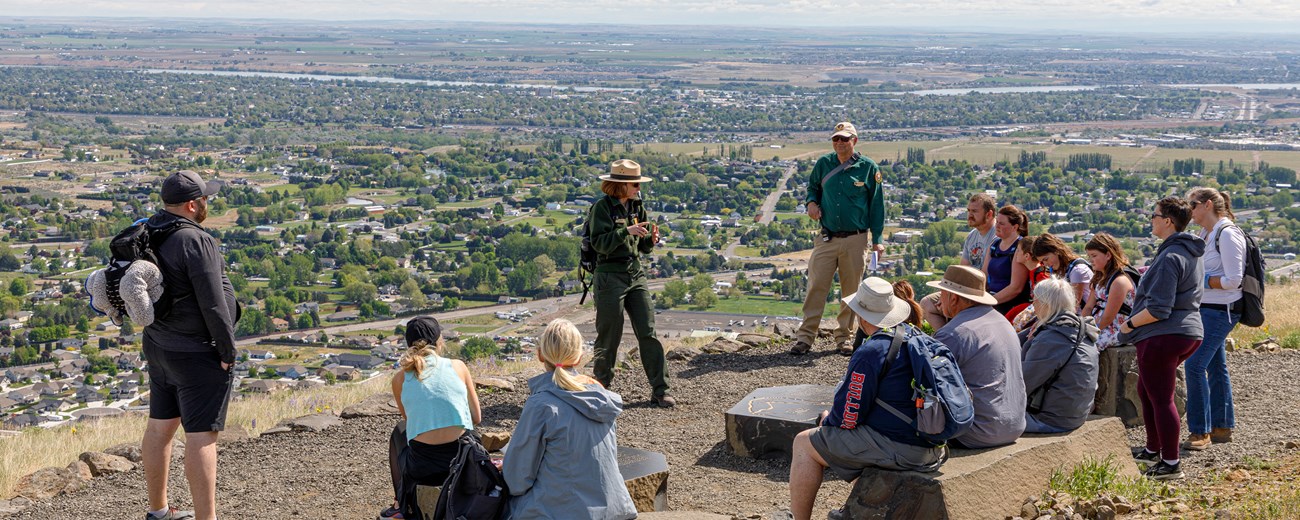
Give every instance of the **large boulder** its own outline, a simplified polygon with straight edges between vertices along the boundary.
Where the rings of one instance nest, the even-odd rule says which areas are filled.
[[[1136,347],[1128,346],[1107,348],[1099,357],[1098,386],[1095,399],[1095,414],[1119,417],[1127,427],[1143,425],[1141,403],[1137,388],[1138,372],[1136,362]],[[1181,366],[1177,370],[1177,377],[1175,391],[1175,404],[1180,414],[1185,414],[1186,390],[1185,375]]]
[[[107,475],[128,472],[134,470],[136,466],[131,461],[124,457],[98,452],[84,452],[79,456],[79,460],[87,465],[91,473],[95,477],[99,477]]]
[[[13,491],[14,494],[31,500],[45,500],[66,493],[77,491],[83,486],[87,479],[82,471],[66,468],[47,467],[20,478]],[[85,463],[74,462],[73,465]]]
[[[773,333],[779,337],[792,340],[797,338],[797,333],[798,327],[797,322],[778,320],[773,326]]]
[[[761,347],[766,345],[774,339],[768,335],[751,333],[744,333],[737,336],[736,340],[751,347]]]
[[[723,337],[720,337],[702,347],[702,351],[706,353],[715,354],[723,353],[730,354],[744,351],[749,349],[751,345]]]
[[[1021,512],[1023,497],[1042,493],[1055,469],[1072,467],[1088,458],[1113,460],[1120,476],[1135,477],[1139,474],[1131,461],[1124,425],[1116,418],[1092,416],[1081,428],[1068,434],[1026,435],[1012,445],[985,450],[952,450],[949,460],[936,472],[928,473],[867,469],[857,481],[845,506],[846,518],[863,518],[949,520],[1003,518]]]
[[[104,450],[104,453],[121,457],[126,459],[134,463],[139,463],[142,461],[141,454],[141,448],[140,443],[136,442],[119,444]]]
[[[499,450],[506,446],[509,442],[511,437],[511,432],[482,432],[480,435],[482,444],[486,450],[490,452]]]
[[[776,455],[789,457],[794,436],[799,432],[814,426],[821,411],[832,408],[835,387],[822,385],[794,385],[788,386],[759,388],[749,394],[725,413],[726,432],[728,444],[735,454],[746,457],[763,458]]]
[[[357,403],[347,407],[343,411],[341,415],[342,419],[351,419],[361,417],[396,415],[398,414],[397,405],[392,395],[386,392],[370,396]]]
[[[475,384],[478,389],[490,389],[499,391],[514,392],[515,388],[514,384],[506,379],[489,377],[475,379]]]
[[[664,454],[619,445],[617,454],[620,472],[625,479],[625,484],[639,513],[668,510],[667,496],[668,465]]]
[[[342,424],[342,420],[337,416],[332,413],[319,413],[286,420],[281,422],[278,426],[287,427],[291,431],[307,431],[318,432],[333,427],[338,426]]]

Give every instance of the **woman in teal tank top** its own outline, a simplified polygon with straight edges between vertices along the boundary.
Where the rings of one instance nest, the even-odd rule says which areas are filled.
[[[462,361],[445,358],[440,355],[444,342],[441,337],[441,327],[437,320],[427,315],[411,319],[406,326],[407,350],[399,361],[400,369],[390,383],[401,419],[390,436],[389,459],[396,504],[380,513],[379,519],[422,518],[415,497],[416,485],[441,486],[447,477],[452,460],[458,452],[461,437],[471,434],[473,427],[481,421],[479,402],[471,375]]]

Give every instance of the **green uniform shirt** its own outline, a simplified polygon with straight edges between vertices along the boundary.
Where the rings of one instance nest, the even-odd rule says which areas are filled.
[[[597,201],[589,211],[589,236],[592,247],[597,253],[597,272],[631,272],[637,269],[639,254],[647,254],[652,251],[654,244],[651,236],[637,237],[627,232],[627,226],[648,221],[646,213],[639,200],[629,200],[631,209],[606,195]]]
[[[881,244],[885,213],[882,180],[878,164],[866,157],[855,153],[854,164],[839,171],[822,186],[823,178],[840,164],[837,154],[832,152],[818,159],[810,176],[806,202],[819,204],[822,212],[821,225],[832,232],[871,231],[873,244]]]

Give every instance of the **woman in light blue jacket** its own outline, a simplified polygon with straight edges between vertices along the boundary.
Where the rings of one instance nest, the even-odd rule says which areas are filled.
[[[622,411],[621,396],[603,388],[593,379],[575,371],[582,356],[581,335],[571,322],[560,319],[550,323],[541,337],[537,355],[548,371],[529,380],[531,395],[526,402],[504,458],[502,471],[511,493],[510,514],[513,519],[596,519],[619,520],[636,518],[637,512],[618,467],[615,420]]]

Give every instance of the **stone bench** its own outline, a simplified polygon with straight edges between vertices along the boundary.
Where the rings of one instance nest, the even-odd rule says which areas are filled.
[[[1054,469],[1071,467],[1090,457],[1100,460],[1112,455],[1121,475],[1134,477],[1138,475],[1136,464],[1132,463],[1124,427],[1119,418],[1092,416],[1081,428],[1068,434],[1026,435],[1012,445],[984,450],[953,450],[948,461],[934,473],[904,472],[867,469],[856,482],[845,506],[848,518],[867,518],[949,520],[1001,518],[1018,513],[1025,497],[1043,492]]]
[[[1137,389],[1136,347],[1130,346],[1108,348],[1099,357],[1099,371],[1094,413],[1099,415],[1119,417],[1127,427],[1143,425],[1142,411]],[[1185,376],[1182,366],[1178,366],[1175,393],[1175,403],[1181,415],[1185,414],[1186,391]]]
[[[749,394],[725,413],[727,443],[736,455],[757,458],[784,456],[789,458],[793,440],[796,434],[814,426],[820,413],[832,407],[835,387],[822,385],[795,385],[787,386],[759,388]]]
[[[635,448],[620,446],[617,455],[620,472],[625,479],[625,484],[639,513],[645,513],[668,510],[667,495],[668,465],[664,454]],[[435,486],[417,486],[417,500],[427,520],[431,520],[441,489]]]

